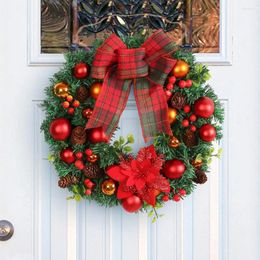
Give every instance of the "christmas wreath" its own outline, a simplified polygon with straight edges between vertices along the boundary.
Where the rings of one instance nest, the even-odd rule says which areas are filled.
[[[104,40],[96,40],[90,49],[76,49],[65,54],[66,62],[63,68],[52,77],[50,86],[46,88],[46,98],[42,104],[46,115],[41,127],[51,151],[49,159],[54,165],[59,175],[58,185],[62,188],[67,188],[74,194],[69,198],[94,200],[105,206],[121,205],[127,212],[135,212],[139,210],[148,210],[154,212],[166,202],[171,200],[178,202],[193,191],[197,184],[204,184],[207,180],[207,173],[212,156],[218,156],[219,152],[214,151],[213,142],[222,138],[221,125],[223,121],[223,108],[214,92],[206,82],[210,77],[208,69],[203,65],[195,62],[194,55],[185,49],[178,48],[163,31],[159,30],[146,39],[142,36],[131,36],[120,39],[114,33]],[[153,140],[153,144],[140,149],[137,155],[132,154],[131,144],[135,141],[132,135],[114,140],[114,136],[120,116],[126,105],[131,87],[133,89],[145,141]]]

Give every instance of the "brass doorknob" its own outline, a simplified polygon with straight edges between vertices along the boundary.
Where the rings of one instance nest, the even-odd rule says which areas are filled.
[[[0,220],[0,241],[4,241],[8,240],[12,237],[14,232],[14,228],[12,224],[12,223],[8,222],[10,221],[4,220]]]

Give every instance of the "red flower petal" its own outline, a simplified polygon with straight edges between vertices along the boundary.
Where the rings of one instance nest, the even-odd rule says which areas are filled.
[[[141,196],[142,199],[147,203],[153,206],[153,208],[156,204],[156,195],[153,189],[149,189],[145,191]]]
[[[147,149],[147,153],[148,151],[152,156],[152,158],[156,158],[157,156],[156,151],[154,145],[151,145],[146,148]]]
[[[145,180],[144,180],[140,178],[136,179],[135,180],[135,184],[134,184],[137,190],[139,191],[143,189],[145,185]]]
[[[125,184],[120,184],[117,191],[117,198],[120,199],[124,199],[129,197],[133,195],[134,194],[130,191],[125,191]]]
[[[134,186],[135,185],[135,181],[134,176],[130,176],[126,181],[126,186]]]
[[[113,179],[120,182],[124,181],[126,178],[121,172],[121,170],[119,166],[113,165],[111,166],[109,166],[106,170],[107,175]]]

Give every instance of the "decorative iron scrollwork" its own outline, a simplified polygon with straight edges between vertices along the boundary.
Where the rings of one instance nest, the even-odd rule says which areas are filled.
[[[125,35],[130,35],[137,32],[144,32],[149,29],[157,29],[161,28],[165,31],[172,31],[176,26],[176,24],[182,20],[184,16],[184,4],[183,0],[141,0],[143,1],[133,0],[130,1],[122,0],[99,1],[95,0],[90,1],[84,0],[78,0],[78,11],[79,27],[84,26],[84,30],[93,33],[98,33],[104,31],[104,30],[116,33],[120,36]]]

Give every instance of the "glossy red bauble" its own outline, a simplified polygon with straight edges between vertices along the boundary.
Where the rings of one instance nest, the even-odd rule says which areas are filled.
[[[83,63],[80,63],[76,64],[73,71],[73,75],[77,78],[79,79],[86,78],[88,76],[89,72],[89,66],[86,64],[82,62]]]
[[[195,115],[199,116],[203,118],[209,118],[214,112],[214,104],[213,100],[207,97],[202,97],[195,101],[194,107],[194,111]]]
[[[50,134],[54,140],[59,141],[63,141],[67,139],[70,135],[71,131],[71,126],[70,121],[65,118],[56,118],[58,119],[54,119],[51,123],[49,129]]]
[[[122,201],[122,207],[127,211],[133,213],[131,212],[135,212],[137,211],[142,207],[143,203],[141,199],[137,196],[135,195],[133,195],[123,200]]]
[[[65,148],[67,149],[63,149],[60,153],[60,156],[61,160],[68,164],[72,164],[75,160],[75,157],[72,149],[70,148]]]
[[[181,177],[185,171],[186,170],[186,166],[185,165],[181,160],[173,159],[174,160],[169,160],[165,162],[163,169],[163,174],[167,177],[171,179],[177,179]]]
[[[186,194],[186,190],[182,189],[179,190],[179,195],[184,196],[186,196],[187,192]]]
[[[82,160],[78,159],[79,160],[76,160],[74,164],[77,169],[82,170],[83,170],[85,166]]]
[[[108,139],[104,132],[102,127],[97,127],[99,128],[93,128],[88,131],[88,140],[93,143],[106,142],[108,141]]]
[[[216,131],[215,127],[209,124],[206,124],[202,126],[199,130],[199,135],[202,140],[206,142],[210,142],[214,140],[216,137]]]
[[[173,196],[173,200],[176,202],[179,202],[181,198],[180,197],[180,196],[176,194]]]
[[[184,105],[183,110],[185,113],[189,113],[191,109],[189,105]]]

